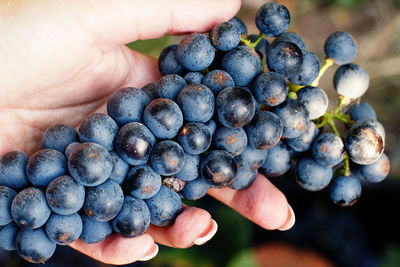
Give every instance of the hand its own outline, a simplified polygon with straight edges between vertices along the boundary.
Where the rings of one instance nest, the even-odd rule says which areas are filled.
[[[165,34],[176,35],[191,32],[204,32],[210,30],[217,23],[228,20],[235,15],[240,6],[240,0],[158,0],[87,0],[79,1],[43,0],[37,1],[8,0],[0,2],[0,62],[2,67],[0,71],[0,154],[13,150],[21,150],[31,154],[39,149],[42,132],[49,126],[60,123],[76,126],[87,116],[95,112],[106,112],[105,104],[110,94],[123,87],[132,86],[139,88],[148,83],[156,81],[160,77],[156,61],[130,49],[123,45],[138,39],[158,38]],[[70,246],[102,262],[114,264],[123,264],[150,257],[158,252],[155,242],[165,245],[182,248],[203,242],[212,236],[216,226],[207,211],[192,207],[185,207],[183,213],[178,216],[174,225],[167,227],[150,226],[146,233],[138,237],[128,239],[115,235],[100,243],[89,245],[78,240]],[[294,215],[284,195],[266,179],[259,175],[256,181],[250,188],[240,191],[228,189],[210,189],[210,194],[266,229],[288,229],[294,224]],[[207,236],[202,240],[197,238]]]

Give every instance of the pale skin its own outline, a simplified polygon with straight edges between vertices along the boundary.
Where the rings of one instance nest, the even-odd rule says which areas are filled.
[[[164,35],[180,35],[192,32],[207,32],[217,23],[231,19],[240,8],[240,0],[146,0],[71,0],[67,1],[55,0],[1,0],[0,8],[0,155],[12,150],[20,150],[30,154],[40,149],[40,142],[43,131],[49,126],[62,123],[77,127],[85,117],[95,112],[106,112],[105,104],[110,94],[123,87],[130,86],[140,88],[147,83],[157,81],[160,76],[155,60],[127,48],[124,44],[140,39],[158,38]],[[113,264],[126,264],[150,255],[154,251],[156,243],[179,248],[191,247],[197,238],[206,235],[211,226],[211,216],[207,211],[193,207],[185,207],[172,226],[164,227],[150,226],[146,233],[134,238],[124,238],[114,234],[101,243],[89,245],[79,241],[72,243],[71,247],[101,262]],[[209,194],[237,211],[265,229],[286,229],[288,224],[292,220],[290,208],[284,195],[264,177],[259,175],[254,184],[245,190],[237,191],[229,189],[210,189]]]

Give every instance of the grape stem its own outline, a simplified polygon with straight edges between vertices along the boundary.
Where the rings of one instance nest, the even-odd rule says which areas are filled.
[[[334,64],[334,62],[331,58],[327,57],[325,60],[325,64],[324,65],[320,70],[318,77],[310,84],[311,86],[316,87],[319,85],[319,81],[320,79],[324,74],[328,68]]]

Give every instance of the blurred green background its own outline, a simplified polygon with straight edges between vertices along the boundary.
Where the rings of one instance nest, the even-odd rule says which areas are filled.
[[[362,66],[371,75],[370,87],[362,100],[373,106],[386,130],[387,136],[386,152],[391,160],[391,172],[389,177],[380,184],[364,186],[362,197],[356,205],[350,208],[340,208],[331,203],[327,189],[317,193],[306,192],[297,186],[291,173],[271,181],[285,193],[296,214],[296,224],[292,229],[286,232],[264,230],[223,205],[208,197],[188,204],[205,208],[219,224],[219,229],[215,237],[203,246],[186,249],[175,249],[160,246],[159,256],[146,263],[134,263],[129,266],[174,266],[181,267],[202,266],[206,267],[223,266],[233,267],[250,266],[312,266],[400,266],[400,232],[396,217],[400,200],[400,144],[400,135],[400,0],[290,0],[281,2],[289,8],[292,20],[289,30],[300,34],[304,39],[308,49],[316,53],[322,62],[324,58],[323,45],[328,35],[334,31],[341,30],[351,33],[357,41],[358,54],[354,62]],[[45,266],[106,266],[76,252],[69,248],[59,246],[54,256]],[[173,43],[178,43],[181,37],[166,36],[159,39],[140,41],[129,44],[130,47],[156,58],[164,47]],[[260,0],[243,0],[242,8],[237,15],[247,23],[249,33],[258,33],[254,23],[254,15],[258,7],[266,1]],[[15,253],[7,253],[0,251],[0,266],[31,266],[18,258]],[[321,80],[320,87],[327,91],[333,106],[336,95],[332,87],[332,78],[336,67],[332,67]]]

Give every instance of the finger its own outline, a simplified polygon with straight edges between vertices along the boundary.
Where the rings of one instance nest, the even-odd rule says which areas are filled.
[[[80,1],[68,1],[63,3],[71,7],[73,12],[86,27],[95,32],[106,41],[126,43],[139,39],[144,39],[161,37],[165,34],[180,34],[188,32],[204,32],[208,30],[217,23],[232,18],[240,8],[241,0],[204,0],[200,1],[196,0],[149,0],[145,1],[141,0],[90,0]]]
[[[211,239],[215,234],[217,229],[217,225],[208,212],[199,208],[185,206],[182,213],[177,217],[173,225],[162,227],[151,225],[150,226],[147,231],[154,239],[158,243],[172,247],[183,248],[189,247],[195,244],[197,245],[201,245]]]
[[[220,201],[231,207],[247,218],[266,229],[275,229],[286,230],[292,227],[295,219],[293,211],[282,192],[275,187],[271,182],[262,175],[258,174],[257,178],[251,186],[242,190],[235,190],[228,188],[217,189],[211,188],[208,193],[215,198]]]
[[[138,260],[148,260],[154,257],[158,252],[158,246],[154,242],[152,238],[149,234],[143,234],[137,237],[130,238],[126,238],[116,234],[112,234],[105,240],[99,243],[93,244],[87,244],[80,240],[78,240],[71,244],[69,246],[95,259],[104,263],[119,265],[131,263]]]

